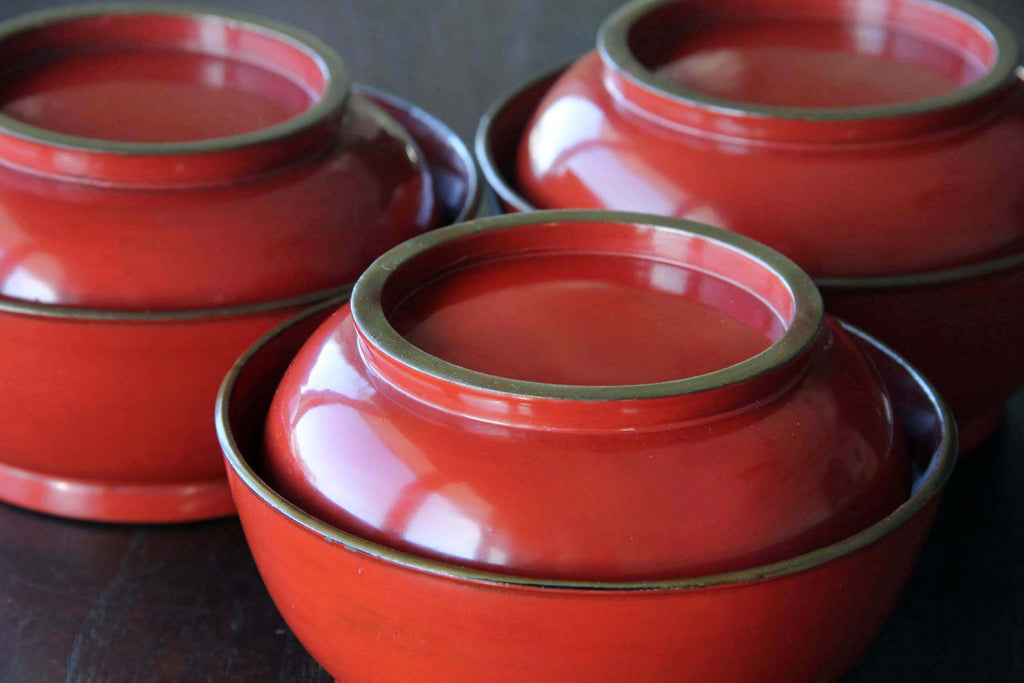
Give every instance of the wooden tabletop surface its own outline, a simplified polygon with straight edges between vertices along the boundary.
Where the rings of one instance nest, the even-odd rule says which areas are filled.
[[[172,526],[110,526],[53,519],[0,504],[0,682],[71,681],[330,681],[284,625],[262,585],[236,519]],[[913,578],[883,632],[846,680],[850,682],[1024,682],[1024,392],[1011,401],[1008,416],[996,435],[957,468]],[[615,0],[261,0],[210,3],[257,13],[314,31],[340,52],[357,80],[408,99],[443,119],[468,141],[483,110],[505,92],[549,66],[563,63],[591,48],[599,21],[620,3]],[[1024,38],[1024,0],[980,0],[1001,17]],[[34,9],[67,2],[0,0],[0,20]]]

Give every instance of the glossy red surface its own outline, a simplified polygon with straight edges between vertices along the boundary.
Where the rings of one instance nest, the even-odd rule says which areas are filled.
[[[960,268],[876,278],[817,279],[830,312],[865,329],[891,345],[916,366],[922,368],[948,400],[957,415],[962,449],[966,452],[982,441],[996,427],[1009,394],[1024,384],[1024,356],[1017,352],[1024,344],[1020,336],[1024,330],[1024,297],[1019,296],[1024,286],[1024,253],[1019,242],[997,255]],[[535,209],[518,191],[514,178],[515,156],[522,134],[535,109],[561,71],[531,81],[490,112],[482,122],[477,137],[477,151],[486,176],[498,196],[500,208],[509,212]]]
[[[315,516],[384,545],[469,566],[530,576],[616,580],[716,573],[783,559],[841,539],[888,515],[906,496],[909,472],[880,379],[858,347],[831,322],[819,331],[812,304],[789,291],[794,282],[739,248],[676,229],[584,214],[575,219],[559,215],[478,221],[407,243],[393,252],[413,255],[401,265],[375,263],[359,281],[351,308],[343,308],[312,336],[283,379],[266,423],[267,459],[262,473],[275,488]],[[678,275],[691,269],[762,298],[760,324],[770,328],[772,317],[786,321],[787,334],[772,349],[792,348],[792,355],[745,357],[732,374],[701,374],[703,385],[646,384],[616,395],[615,387],[528,385],[493,375],[455,378],[424,353],[425,369],[374,335],[373,310],[385,317],[397,305],[414,312],[437,313],[435,294],[458,286],[461,298],[478,300],[466,314],[479,329],[443,342],[445,353],[484,338],[498,364],[485,370],[521,369],[533,379],[580,380],[575,362],[566,370],[542,362],[575,355],[601,366],[582,375],[589,383],[627,381],[695,368],[660,351],[627,372],[612,366],[632,350],[640,357],[657,344],[691,353],[708,342],[690,337],[695,307]],[[488,324],[515,313],[489,311],[487,303],[509,303],[491,295],[510,281],[538,283],[548,296],[576,273],[582,258],[590,282],[614,290],[630,279],[633,287],[664,293],[654,305],[596,309],[606,320],[596,324],[594,306],[560,306],[554,331],[577,330],[571,335],[552,334],[536,294],[513,292],[533,308],[510,329]],[[757,332],[735,321],[708,329],[722,347],[738,351]],[[673,331],[654,325],[655,340],[642,340],[644,324],[663,314],[686,322]],[[370,281],[384,273],[388,277],[378,298],[361,299]],[[635,328],[640,340],[607,336],[615,326]],[[443,331],[457,335],[470,327],[465,319]],[[518,338],[537,334],[536,347]],[[805,348],[792,335],[808,334]]]
[[[611,208],[685,217],[743,233],[785,253],[815,277],[864,276],[924,271],[984,258],[1024,236],[1024,219],[1019,198],[1024,195],[1024,86],[1011,75],[1019,57],[1010,33],[995,36],[971,17],[941,3],[900,0],[882,6],[872,3],[743,0],[737,3],[640,1],[624,8],[603,26],[598,51],[584,56],[558,79],[538,106],[519,143],[514,182],[530,203],[543,208]]]
[[[557,384],[618,385],[670,381],[722,369],[756,355],[782,336],[783,323],[762,300],[726,281],[670,263],[604,255],[572,254],[516,256],[476,263],[447,274],[408,296],[388,317],[395,329],[417,347],[456,365],[504,377]]]
[[[0,27],[0,50],[21,67],[0,77],[0,82],[0,213],[0,294],[13,299],[92,308],[162,310],[247,304],[309,294],[351,282],[382,251],[439,223],[431,176],[415,140],[371,100],[349,92],[344,67],[324,71],[338,59],[314,39],[214,14],[122,10],[54,16],[40,24],[15,21]]]
[[[782,22],[767,20],[706,25],[689,36],[680,36],[679,46],[670,57],[650,66],[658,76],[699,93],[750,103],[787,107],[840,108],[883,105],[934,97],[976,80],[986,69],[974,56],[952,46],[882,24],[857,24],[823,21],[799,21]]]
[[[961,447],[965,452],[980,444],[995,428],[1003,414],[1006,398],[1024,384],[1024,267],[1024,254],[1020,250],[987,269],[961,273],[951,272],[938,281],[917,286],[894,286],[883,281],[852,286],[848,283],[819,283],[827,306],[833,314],[860,326],[890,343],[935,383],[956,414]]]
[[[218,318],[213,312],[195,311],[193,320],[118,312],[103,314],[73,309],[62,311],[0,299],[0,349],[7,360],[0,368],[0,408],[6,425],[0,438],[0,500],[50,514],[93,520],[125,522],[177,522],[234,514],[210,416],[217,387],[232,362],[258,336],[312,303],[281,304],[261,313],[226,308]],[[432,185],[445,221],[462,220],[476,212],[478,197],[476,173],[471,156],[451,131],[425,113],[397,99],[357,86],[360,95],[384,108],[416,136],[433,176],[441,181]]]
[[[823,563],[810,566],[797,559],[778,575],[756,571],[726,579],[658,584],[555,584],[465,573],[456,566],[432,564],[414,556],[398,554],[337,530],[299,511],[262,483],[254,472],[261,467],[260,428],[277,384],[299,346],[324,318],[323,314],[304,317],[265,342],[248,357],[222,393],[218,426],[227,455],[229,477],[245,533],[264,581],[280,612],[307,649],[339,681],[478,681],[484,671],[488,681],[665,681],[696,680],[741,682],[777,680],[781,671],[793,683],[836,680],[858,657],[881,626],[911,570],[937,506],[934,494],[948,476],[955,453],[949,420],[924,382],[881,348],[866,342],[907,429],[909,447],[919,466],[912,500],[891,518],[887,530],[839,551],[827,550]]]
[[[229,58],[179,51],[158,49],[105,51],[65,54],[53,60],[9,73],[0,82],[0,112],[26,123],[67,135],[108,140],[143,142],[179,142],[237,135],[279,124],[307,109],[317,96],[293,81],[266,68]]]
[[[0,500],[62,516],[125,522],[185,521],[233,514],[233,508],[223,477],[215,434],[209,424],[211,405],[223,374],[241,351],[264,331],[302,311],[302,304],[259,314],[182,321],[80,320],[3,312],[0,316],[0,350],[6,358],[0,404],[5,420],[0,457]]]

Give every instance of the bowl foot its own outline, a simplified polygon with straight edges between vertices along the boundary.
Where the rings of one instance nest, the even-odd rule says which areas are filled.
[[[0,463],[0,501],[50,515],[92,521],[128,523],[168,523],[194,521],[234,515],[235,511],[226,479],[222,478],[192,482],[172,483],[135,483],[72,479],[20,469]]]

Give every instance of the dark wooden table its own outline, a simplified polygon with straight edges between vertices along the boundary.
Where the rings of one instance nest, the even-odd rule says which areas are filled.
[[[236,520],[163,527],[106,526],[57,520],[0,505],[0,682],[69,681],[326,681],[330,678],[307,655],[280,618],[261,583]],[[1024,681],[1024,394],[1017,395],[999,432],[956,469],[934,528],[908,588],[881,635],[847,679],[851,682],[989,682]],[[591,47],[599,20],[618,4],[618,0],[334,0],[235,0],[210,4],[255,12],[303,27],[320,35],[343,55],[357,80],[409,99],[448,122],[468,141],[483,110],[504,92],[546,67],[564,62]],[[983,0],[979,3],[1001,14],[1020,36],[1024,36],[1023,0]],[[0,0],[0,19],[62,2]]]

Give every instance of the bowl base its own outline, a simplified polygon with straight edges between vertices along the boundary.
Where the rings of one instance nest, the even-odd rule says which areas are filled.
[[[129,523],[167,523],[196,521],[234,515],[235,511],[226,479],[222,478],[183,483],[133,483],[72,479],[20,469],[0,463],[0,501],[38,512],[56,516],[91,521]]]

